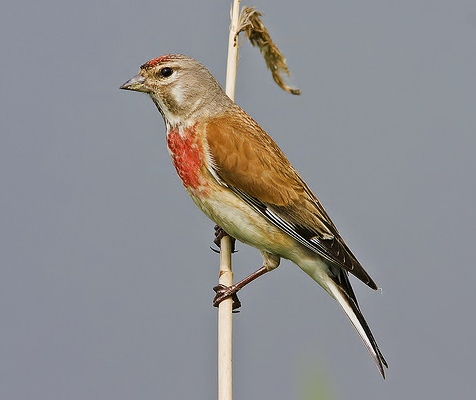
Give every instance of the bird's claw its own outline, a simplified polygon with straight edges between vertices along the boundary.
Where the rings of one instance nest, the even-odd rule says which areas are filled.
[[[236,252],[235,247],[235,245],[236,239],[231,236],[226,232],[219,225],[215,225],[214,230],[215,228],[215,237],[213,241],[215,245],[217,245],[219,249],[220,247],[221,239],[226,236],[229,236],[231,240],[231,252],[234,253]],[[213,252],[219,253],[219,251],[215,250],[216,249],[211,248]]]
[[[237,295],[237,289],[233,286],[227,286],[220,284],[212,288],[216,293],[213,303],[214,307],[218,307],[219,304],[224,300],[230,297],[232,298],[233,302],[232,306],[232,310],[236,310],[241,307],[241,303]],[[240,312],[238,311],[232,311],[235,312]]]

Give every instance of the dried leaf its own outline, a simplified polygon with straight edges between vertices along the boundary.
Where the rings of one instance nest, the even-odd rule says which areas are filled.
[[[262,14],[253,7],[245,7],[241,10],[237,37],[240,32],[245,32],[253,46],[257,46],[264,58],[268,69],[271,71],[273,79],[282,89],[292,94],[297,95],[301,94],[301,90],[288,86],[283,79],[283,74],[290,75],[284,56],[272,40],[268,31],[261,19]]]

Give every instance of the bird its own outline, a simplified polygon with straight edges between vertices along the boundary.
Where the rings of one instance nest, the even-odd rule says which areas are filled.
[[[340,305],[359,335],[383,378],[388,365],[361,311],[349,279],[349,272],[375,291],[378,287],[356,258],[344,241],[322,205],[272,138],[239,106],[227,96],[218,82],[204,65],[193,58],[180,54],[165,54],[144,63],[137,74],[119,88],[148,94],[165,121],[167,147],[177,173],[193,202],[228,235],[259,250],[264,264],[253,274],[234,285],[217,289],[214,305],[226,298],[232,296],[246,284],[267,272],[278,268],[281,258],[289,260],[298,266],[323,288]]]

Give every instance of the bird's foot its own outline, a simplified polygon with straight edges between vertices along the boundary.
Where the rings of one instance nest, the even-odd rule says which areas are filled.
[[[215,228],[215,237],[213,241],[215,245],[217,245],[219,249],[220,247],[221,239],[226,236],[229,236],[231,240],[231,252],[234,253],[236,252],[235,247],[235,245],[236,239],[232,237],[219,226],[215,224],[214,230]],[[217,251],[212,248],[213,251],[218,252],[220,251]]]
[[[240,288],[235,285],[230,286],[226,286],[221,283],[213,288],[216,293],[213,303],[214,307],[218,307],[219,304],[224,300],[230,297],[232,298],[233,302],[232,306],[232,310],[236,310],[241,307],[241,303],[237,296],[237,292]]]

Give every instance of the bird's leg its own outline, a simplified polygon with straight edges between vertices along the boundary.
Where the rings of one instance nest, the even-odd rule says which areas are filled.
[[[222,238],[226,236],[229,236],[231,240],[231,252],[234,253],[236,252],[235,247],[235,245],[236,239],[231,236],[226,232],[218,225],[215,225],[214,230],[215,228],[215,239],[213,240],[214,244],[218,246],[220,249],[220,243]],[[212,250],[216,251],[213,249],[212,249]]]
[[[221,249],[221,239],[226,236],[230,236],[231,248],[231,252],[232,254],[236,251],[235,248],[236,239],[229,235],[219,225],[215,225],[214,229],[215,231],[215,238],[213,242]],[[233,302],[232,307],[232,311],[240,307],[241,307],[241,303],[236,293],[231,294]],[[218,295],[218,291],[220,287],[226,288],[227,287],[221,284],[214,288]],[[216,249],[210,248],[214,251],[218,253],[220,251],[214,250]],[[225,296],[220,302],[226,298]],[[217,307],[219,303],[218,301],[217,306]]]
[[[266,266],[262,266],[262,267],[245,278],[237,283],[232,285],[228,287],[221,284],[214,287],[213,290],[217,293],[213,301],[213,306],[218,307],[219,303],[231,296],[233,300],[233,310],[240,308],[241,304],[237,296],[237,292],[245,286],[256,279],[264,274],[270,270]]]

